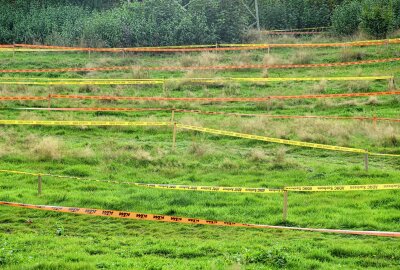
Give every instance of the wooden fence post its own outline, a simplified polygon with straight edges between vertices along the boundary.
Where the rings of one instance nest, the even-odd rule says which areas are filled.
[[[38,195],[40,196],[42,193],[42,176],[40,173],[38,176]]]
[[[365,169],[368,173],[369,164],[369,160],[368,151],[367,149],[364,157],[364,163]]]
[[[172,149],[175,150],[176,146],[176,136],[177,126],[175,121],[173,124],[173,140]]]
[[[51,94],[48,94],[48,107],[50,110],[51,106]]]
[[[389,79],[388,88],[389,92],[390,90],[394,90],[395,88],[395,84],[394,77],[392,77]]]
[[[283,222],[286,222],[287,220],[288,203],[288,192],[286,189],[284,192],[283,212]]]

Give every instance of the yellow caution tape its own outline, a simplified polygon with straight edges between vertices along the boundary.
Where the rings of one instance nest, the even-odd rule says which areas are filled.
[[[37,81],[0,81],[0,84],[15,85],[145,85],[152,84],[150,85],[159,84],[164,84],[164,82],[155,80],[149,81],[119,81],[112,80],[108,81],[47,81],[49,82],[41,81],[43,82]]]
[[[337,191],[359,191],[380,190],[396,190],[400,189],[400,184],[369,184],[367,185],[346,185],[324,186],[300,186],[284,187],[285,192],[286,191],[295,191],[316,192]]]
[[[220,135],[224,135],[234,137],[250,139],[269,142],[283,144],[306,147],[323,149],[330,150],[347,152],[358,153],[365,153],[363,154],[369,153],[365,150],[361,149],[344,147],[328,145],[312,143],[297,141],[281,139],[262,136],[246,134],[228,131],[192,126],[180,124],[176,126],[184,129],[198,131],[213,134]]]
[[[56,126],[168,126],[174,123],[168,122],[142,122],[120,121],[51,121],[29,120],[0,120],[0,124],[5,125],[33,125]]]
[[[171,126],[176,124],[176,127],[188,130],[198,131],[211,134],[219,135],[256,140],[281,144],[305,147],[336,151],[366,154],[380,156],[400,157],[400,154],[388,154],[372,153],[362,149],[353,148],[337,146],[321,144],[305,142],[275,138],[241,133],[193,126],[170,122],[142,122],[120,121],[55,121],[33,120],[0,120],[0,125],[33,125],[56,126]]]
[[[271,48],[278,47],[282,48],[301,47],[331,47],[354,46],[360,46],[379,45],[392,44],[396,44],[400,43],[400,38],[395,38],[393,39],[374,40],[356,41],[349,42],[333,43],[298,43],[286,44],[274,43],[266,44],[268,43],[250,44],[220,44],[221,47],[259,47],[263,46]]]
[[[11,170],[0,170],[0,172],[7,173],[15,174],[30,175],[34,176],[38,176],[41,174],[36,173],[32,173],[19,171]]]
[[[17,174],[37,176],[45,176],[57,178],[78,180],[83,181],[87,181],[107,183],[131,185],[140,187],[160,189],[195,191],[211,192],[234,193],[256,193],[260,194],[275,193],[281,193],[285,191],[298,192],[304,192],[302,191],[312,192],[346,191],[359,191],[382,190],[396,190],[400,189],[400,184],[396,183],[390,184],[378,184],[356,185],[345,185],[323,186],[292,186],[280,188],[260,188],[238,187],[203,186],[168,184],[154,184],[108,180],[102,180],[68,176],[56,175],[44,173],[34,173],[11,170],[0,170],[0,172],[13,174]]]

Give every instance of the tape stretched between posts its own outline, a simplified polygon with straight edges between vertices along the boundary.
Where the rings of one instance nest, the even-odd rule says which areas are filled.
[[[229,227],[235,227],[265,229],[292,230],[297,231],[304,231],[326,233],[331,233],[353,235],[364,235],[386,237],[400,237],[400,232],[372,231],[359,231],[347,230],[325,229],[306,228],[265,225],[241,223],[221,221],[192,218],[158,215],[142,213],[122,211],[97,209],[89,208],[67,207],[58,206],[38,205],[26,204],[10,202],[0,201],[0,205],[29,209],[67,213],[94,216],[111,217],[115,218],[139,220],[155,221],[186,224],[199,225],[207,225]]]
[[[0,96],[0,101],[15,101],[32,100],[48,100],[48,97],[32,96]]]
[[[279,32],[296,31],[311,30],[328,29],[332,27],[327,26],[325,27],[312,27],[292,29],[282,29],[266,30],[267,31],[275,32]]]
[[[184,129],[203,132],[218,135],[224,135],[234,137],[249,139],[282,144],[298,146],[321,149],[339,151],[345,152],[360,153],[364,153],[364,154],[368,153],[366,150],[353,148],[344,147],[328,145],[312,143],[297,141],[282,139],[268,137],[255,135],[246,134],[228,131],[213,129],[194,126],[179,124],[177,124],[177,127]]]
[[[0,125],[33,125],[56,126],[171,126],[175,124],[177,127],[188,130],[198,131],[211,134],[220,135],[262,141],[296,146],[313,148],[344,152],[359,153],[380,156],[400,157],[400,154],[386,154],[372,153],[362,149],[344,147],[305,142],[281,139],[262,136],[227,131],[193,126],[170,122],[140,122],[118,121],[114,122],[110,121],[43,121],[21,120],[0,120]]]
[[[400,119],[392,118],[374,117],[356,116],[352,117],[348,116],[332,116],[310,115],[280,115],[262,114],[240,113],[234,113],[215,111],[190,110],[186,109],[164,108],[109,108],[111,107],[103,108],[91,108],[82,107],[78,108],[12,108],[15,110],[31,110],[54,111],[73,111],[96,112],[130,112],[153,111],[171,111],[185,113],[191,113],[209,115],[222,115],[235,116],[264,117],[278,119],[322,119],[345,120],[353,120],[376,121],[400,122]]]
[[[135,70],[139,69],[146,71],[174,71],[197,70],[218,70],[241,69],[280,69],[303,68],[332,67],[337,67],[368,64],[393,62],[400,61],[400,57],[398,58],[379,59],[373,60],[367,60],[348,62],[342,62],[318,64],[282,64],[272,65],[258,64],[236,65],[214,66],[191,66],[187,67],[179,66],[166,66],[150,67],[128,66],[99,67],[95,68],[58,68],[36,69],[4,69],[0,70],[0,73],[45,73],[50,72],[54,73],[59,72],[69,72],[92,71],[112,71]]]
[[[172,184],[164,184],[142,183],[121,181],[109,180],[104,180],[85,178],[70,176],[57,175],[44,173],[34,173],[11,170],[0,170],[0,172],[14,174],[18,174],[38,176],[46,176],[55,178],[79,180],[80,181],[86,181],[106,183],[130,185],[147,188],[160,189],[194,191],[212,192],[235,193],[257,193],[259,194],[282,193],[283,191],[300,192],[304,191],[311,192],[347,191],[362,191],[385,190],[400,190],[400,184],[396,183],[388,184],[378,184],[356,185],[345,185],[323,186],[292,186],[280,188],[260,188],[238,187],[203,186],[184,185]]]
[[[199,49],[208,50],[220,50],[225,48],[223,47],[232,47],[237,48],[244,47],[250,49],[254,47],[261,49],[279,47],[289,48],[300,47],[340,47],[347,46],[345,47],[358,46],[375,46],[400,43],[399,37],[394,39],[360,41],[336,43],[319,43],[297,44],[240,44],[196,45],[169,46],[147,47],[125,48],[89,48],[75,47],[57,46],[35,45],[24,44],[6,45],[0,45],[0,49],[2,47],[6,49],[19,49],[21,48],[26,50],[33,49],[37,49],[37,51],[47,49],[48,51],[52,50],[61,51],[82,51],[105,52],[156,52],[169,52],[177,51],[175,52],[196,51]],[[293,30],[285,32],[291,32],[296,31],[294,28]],[[279,32],[277,31],[266,31],[269,32]],[[308,29],[300,29],[304,31]]]
[[[318,34],[323,34],[327,32],[323,32],[305,31],[262,31],[261,33],[269,35],[299,35],[303,34],[307,35]]]
[[[400,189],[400,184],[369,184],[367,185],[346,185],[324,186],[300,186],[284,187],[283,189],[286,191],[294,191],[315,192],[338,191],[360,191],[381,190],[396,190]]]
[[[174,123],[168,122],[141,122],[119,121],[114,121],[116,122],[110,121],[51,121],[29,120],[0,120],[0,125],[33,125],[56,126],[169,126]]]
[[[241,98],[227,97],[229,98],[214,98],[182,97],[143,97],[101,96],[70,95],[63,95],[55,94],[49,95],[50,98],[61,99],[78,99],[101,100],[115,100],[158,101],[176,101],[199,102],[263,102],[275,99],[305,99],[328,98],[336,98],[359,97],[380,96],[395,95],[399,95],[400,91],[386,91],[384,92],[378,92],[356,93],[332,94],[321,94],[305,95],[271,96],[263,97]]]
[[[168,83],[173,82],[196,83],[214,83],[237,82],[246,82],[250,83],[254,82],[258,83],[267,82],[276,82],[299,81],[358,81],[381,80],[393,79],[393,76],[366,76],[364,77],[318,77],[306,78],[308,77],[300,78],[213,78],[185,78],[163,79],[89,79],[66,79],[34,78],[0,78],[0,84],[13,85],[151,85]]]

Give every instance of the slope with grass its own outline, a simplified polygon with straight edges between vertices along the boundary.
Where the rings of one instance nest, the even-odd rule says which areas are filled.
[[[210,227],[92,217],[9,208],[0,207],[0,266],[6,269],[215,269],[338,269],[394,269],[399,268],[398,239],[267,230]],[[399,183],[400,158],[370,157],[369,172],[364,171],[362,155],[288,146],[178,130],[176,150],[172,150],[172,127],[83,127],[0,126],[0,169],[7,169],[109,180],[152,183],[280,188],[284,186]],[[43,177],[43,195],[37,196],[37,177],[1,173],[0,200],[39,204],[110,209],[239,222],[359,230],[400,231],[400,201],[398,191],[360,191],[335,193],[289,193],[288,221],[282,222],[282,194],[232,194],[148,189],[123,185]],[[170,54],[129,54],[125,56],[103,53],[22,53],[0,53],[0,69],[128,65],[158,66],[165,65],[202,65],[260,63],[321,63],[399,57],[399,44],[384,47],[299,49],[274,49],[269,56],[266,51]],[[175,120],[181,123],[273,137],[367,149],[372,152],[400,154],[400,124],[387,122],[315,119],[272,119],[265,117],[246,117],[192,114],[175,112]],[[65,94],[135,96],[200,97],[246,97],[319,93],[339,93],[387,91],[388,81],[250,83],[215,85],[190,84],[183,82],[157,86],[22,86],[0,85],[1,96]],[[229,103],[146,102],[79,100],[52,100],[52,107],[71,107],[168,108],[263,114],[360,116],[400,118],[399,96],[378,97]],[[181,72],[102,72],[47,74],[9,74],[2,77],[100,78],[241,77],[308,77],[393,75],[397,78],[400,74],[400,64],[394,62],[339,68]],[[26,110],[33,107],[47,107],[47,102],[39,101],[2,102],[1,119],[48,120],[171,121],[171,112],[65,112]]]

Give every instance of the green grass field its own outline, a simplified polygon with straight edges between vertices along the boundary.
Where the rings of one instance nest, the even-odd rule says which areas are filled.
[[[325,234],[320,233],[200,226],[82,216],[0,206],[0,268],[7,269],[394,269],[400,268],[399,239]],[[47,173],[96,179],[150,183],[279,188],[286,186],[309,185],[381,184],[399,183],[400,157],[370,157],[368,173],[364,170],[363,155],[291,146],[178,130],[176,150],[172,150],[172,127],[82,127],[0,126],[0,169]],[[357,230],[400,231],[400,200],[398,191],[289,193],[288,221],[282,221],[283,194],[233,194],[149,189],[120,184],[113,184],[43,177],[43,195],[37,196],[37,177],[1,173],[0,201],[119,210],[248,223]],[[273,49],[268,57],[265,51],[173,54],[129,54],[125,56],[103,53],[52,53],[0,52],[0,69],[88,67],[123,65],[140,65],[144,66],[238,64],[253,63],[324,63],[400,57],[400,44],[380,47],[300,49]],[[279,138],[366,149],[372,152],[400,154],[400,123],[347,120],[301,119],[272,119],[264,117],[245,117],[175,113],[175,121],[187,124]],[[1,96],[64,94],[136,96],[199,97],[259,97],[271,95],[291,95],[387,91],[388,81],[356,82],[331,82],[321,81],[256,84],[198,85],[171,83],[164,88],[160,86],[20,86],[0,85]],[[258,103],[210,103],[53,100],[52,107],[170,108],[262,114],[359,116],[400,118],[400,96],[287,100]],[[271,70],[198,71],[194,72],[89,72],[42,74],[9,74],[2,77],[100,78],[241,77],[305,77],[394,75],[397,81],[400,71],[399,61],[391,63],[332,68]],[[68,112],[17,110],[35,107],[47,107],[47,101],[1,101],[0,119],[50,120],[171,121],[171,112]]]

